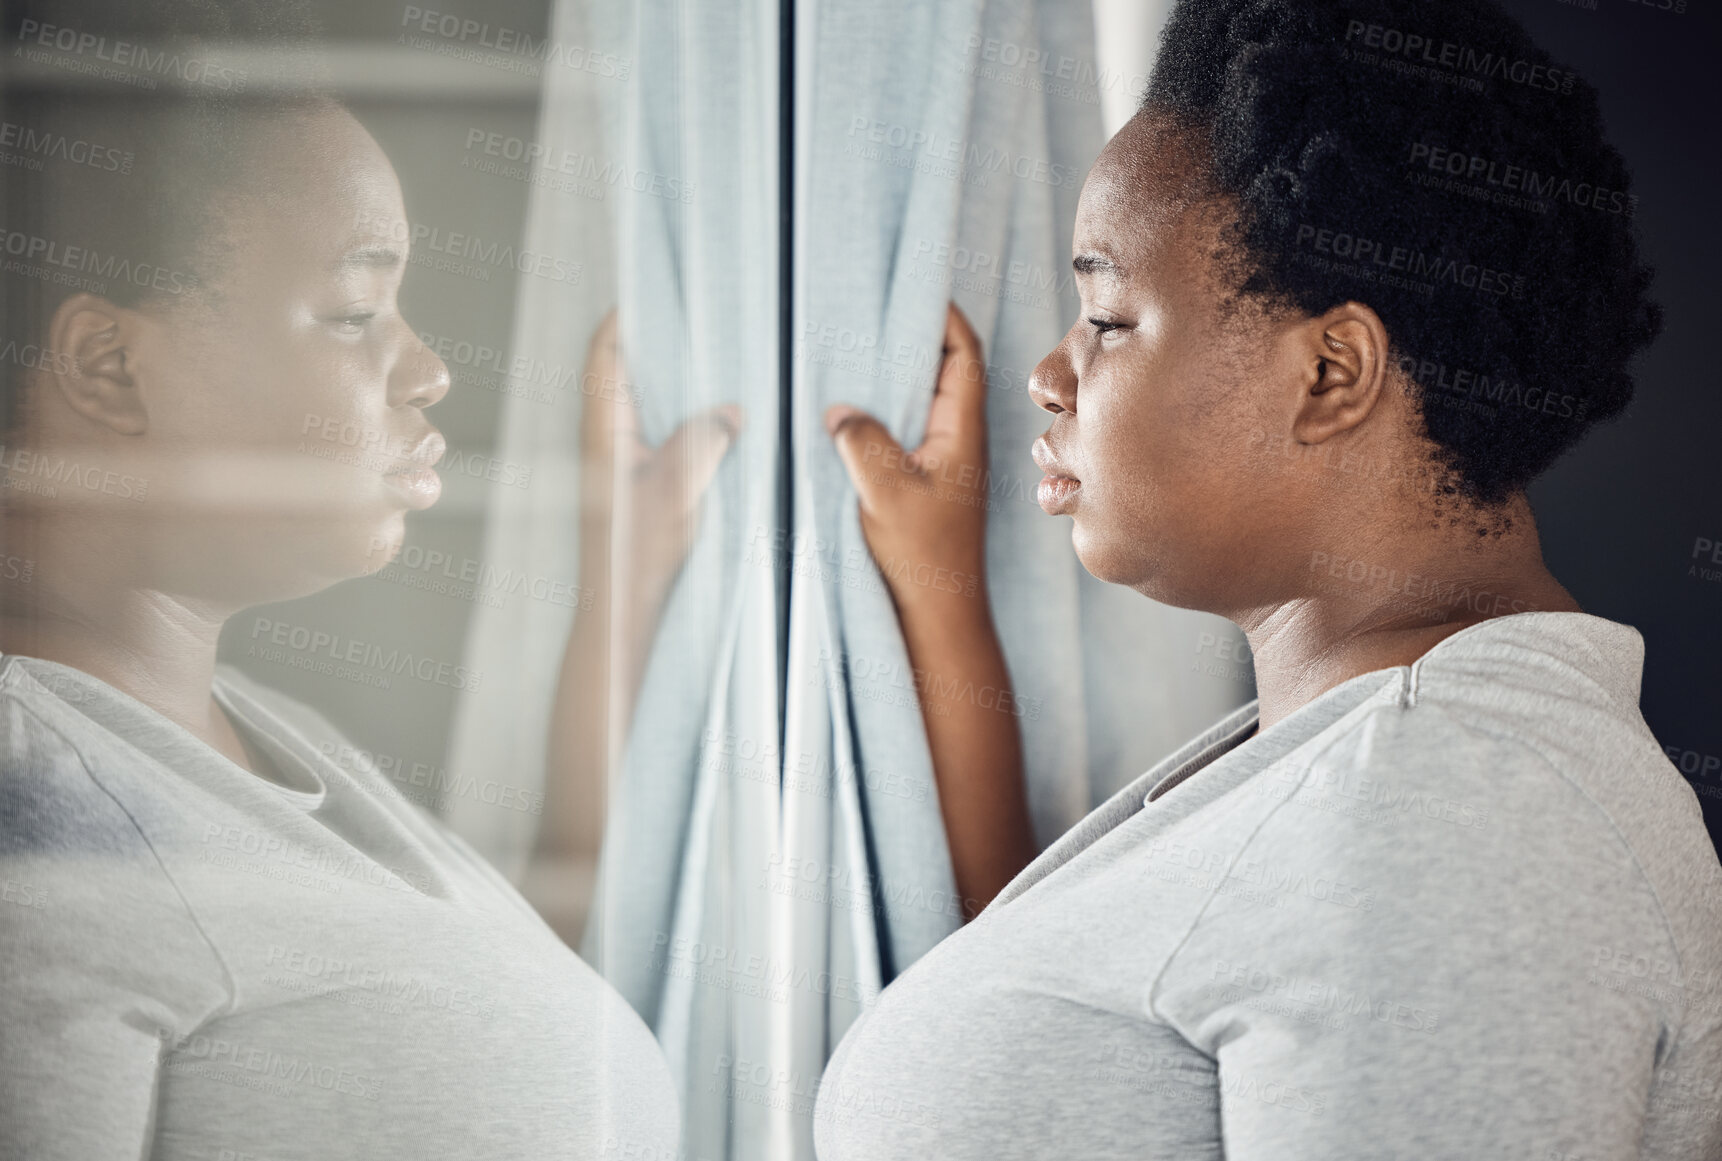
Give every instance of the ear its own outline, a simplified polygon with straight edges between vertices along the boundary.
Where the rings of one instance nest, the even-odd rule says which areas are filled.
[[[1372,309],[1357,302],[1347,302],[1299,325],[1293,336],[1303,376],[1303,389],[1291,431],[1298,443],[1316,444],[1361,425],[1374,410],[1387,383],[1389,358],[1387,329]]]
[[[95,295],[81,292],[66,299],[55,311],[49,323],[48,344],[55,357],[47,361],[46,385],[79,415],[120,435],[140,435],[147,429],[148,418],[136,372],[136,360],[131,348],[137,323],[136,313]]]

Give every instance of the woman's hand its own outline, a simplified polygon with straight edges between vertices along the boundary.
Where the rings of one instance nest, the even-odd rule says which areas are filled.
[[[582,381],[587,397],[581,430],[582,496],[582,539],[582,560],[613,554],[621,563],[619,580],[649,604],[663,600],[692,547],[701,500],[742,424],[742,411],[736,404],[721,405],[692,416],[655,449],[640,435],[638,396],[629,380],[617,333],[615,311],[603,318],[592,339]]]
[[[1029,815],[1016,717],[1017,705],[993,621],[984,577],[988,466],[985,407],[985,370],[977,337],[954,304],[948,311],[944,354],[922,444],[907,454],[876,418],[843,404],[827,410],[827,425],[860,499],[861,523],[871,552],[888,582],[914,673],[957,887],[967,918],[977,913],[1035,856],[1036,846]]]
[[[938,593],[984,598],[985,530],[988,495],[988,460],[985,412],[985,367],[978,338],[954,303],[948,309],[944,353],[921,445],[907,453],[879,420],[857,408],[839,404],[828,409],[825,421],[860,499],[860,519],[867,543],[899,606],[938,601]]]
[[[740,428],[743,414],[737,405],[718,406],[691,417],[655,449],[645,442],[639,431],[639,397],[629,381],[613,310],[594,332],[581,382],[586,399],[580,438],[581,473],[579,611],[565,652],[553,709],[548,749],[545,819],[538,846],[545,855],[583,859],[596,858],[604,827],[607,777],[631,723],[633,705],[667,596],[693,544],[702,498]]]

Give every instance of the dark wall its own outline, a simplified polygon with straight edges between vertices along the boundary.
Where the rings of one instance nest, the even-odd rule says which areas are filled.
[[[1628,160],[1640,200],[1637,213],[1648,259],[1657,268],[1656,294],[1666,310],[1664,334],[1639,363],[1637,395],[1625,415],[1593,433],[1531,490],[1550,567],[1588,611],[1638,627],[1647,645],[1642,704],[1648,724],[1698,792],[1712,836],[1722,847],[1722,551],[1722,459],[1722,382],[1715,343],[1722,330],[1722,299],[1716,282],[1722,265],[1722,160],[1722,113],[1717,55],[1722,45],[1722,18],[1708,0],[1595,0],[1591,9],[1552,0],[1508,0],[1506,5],[1548,50],[1598,86],[1612,141]]]

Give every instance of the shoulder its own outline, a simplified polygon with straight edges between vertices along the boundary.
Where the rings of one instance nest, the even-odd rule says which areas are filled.
[[[68,681],[60,688],[50,688],[54,674],[36,675],[9,659],[0,673],[0,852],[19,856],[40,848],[118,852],[135,847],[143,841],[132,818],[96,776],[94,753],[104,748],[103,730],[75,709],[86,689],[83,683]]]
[[[1261,772],[1254,788],[1267,797],[1224,882],[1204,910],[1162,983],[1169,1012],[1235,976],[1313,987],[1383,984],[1421,1020],[1444,1006],[1471,1008],[1466,1020],[1575,1004],[1619,1008],[1619,1024],[1646,1027],[1680,1024],[1692,998],[1679,991],[1634,995],[1614,987],[1620,961],[1665,977],[1715,981],[1722,964],[1714,934],[1703,935],[1704,906],[1693,893],[1670,889],[1671,880],[1588,789],[1598,770],[1576,768],[1500,722],[1434,698],[1375,705]],[[1633,769],[1616,767],[1614,777],[1632,778]]]
[[[21,1023],[19,1004],[43,1020],[80,1005],[125,1004],[140,996],[160,1001],[191,1020],[227,1001],[226,968],[140,822],[136,797],[109,785],[112,751],[105,745],[100,728],[80,715],[55,691],[25,674],[10,670],[0,675],[0,948],[0,990],[15,1002],[6,1010]]]

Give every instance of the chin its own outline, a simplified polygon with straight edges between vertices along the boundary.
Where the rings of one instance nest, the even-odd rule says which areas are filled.
[[[358,576],[370,576],[380,571],[395,559],[403,548],[405,540],[405,524],[404,513],[394,513],[384,521],[372,528],[364,539],[363,550],[359,557],[360,561],[353,575]]]
[[[1073,521],[1072,544],[1080,562],[1091,575],[1104,582],[1134,586],[1136,582],[1136,570],[1132,569],[1130,555],[1125,547],[1096,536],[1085,530],[1079,516]]]
[[[1073,530],[1073,545],[1084,568],[1098,580],[1130,588],[1158,602],[1184,608],[1193,607],[1190,603],[1191,595],[1174,584],[1166,561],[1146,555],[1141,550],[1141,541],[1129,538],[1102,539],[1085,533],[1080,524]]]
[[[305,571],[318,580],[317,590],[346,581],[372,576],[394,561],[403,548],[405,537],[404,514],[396,512],[388,516],[324,525],[318,528],[315,543],[308,544],[304,559],[311,566]]]

